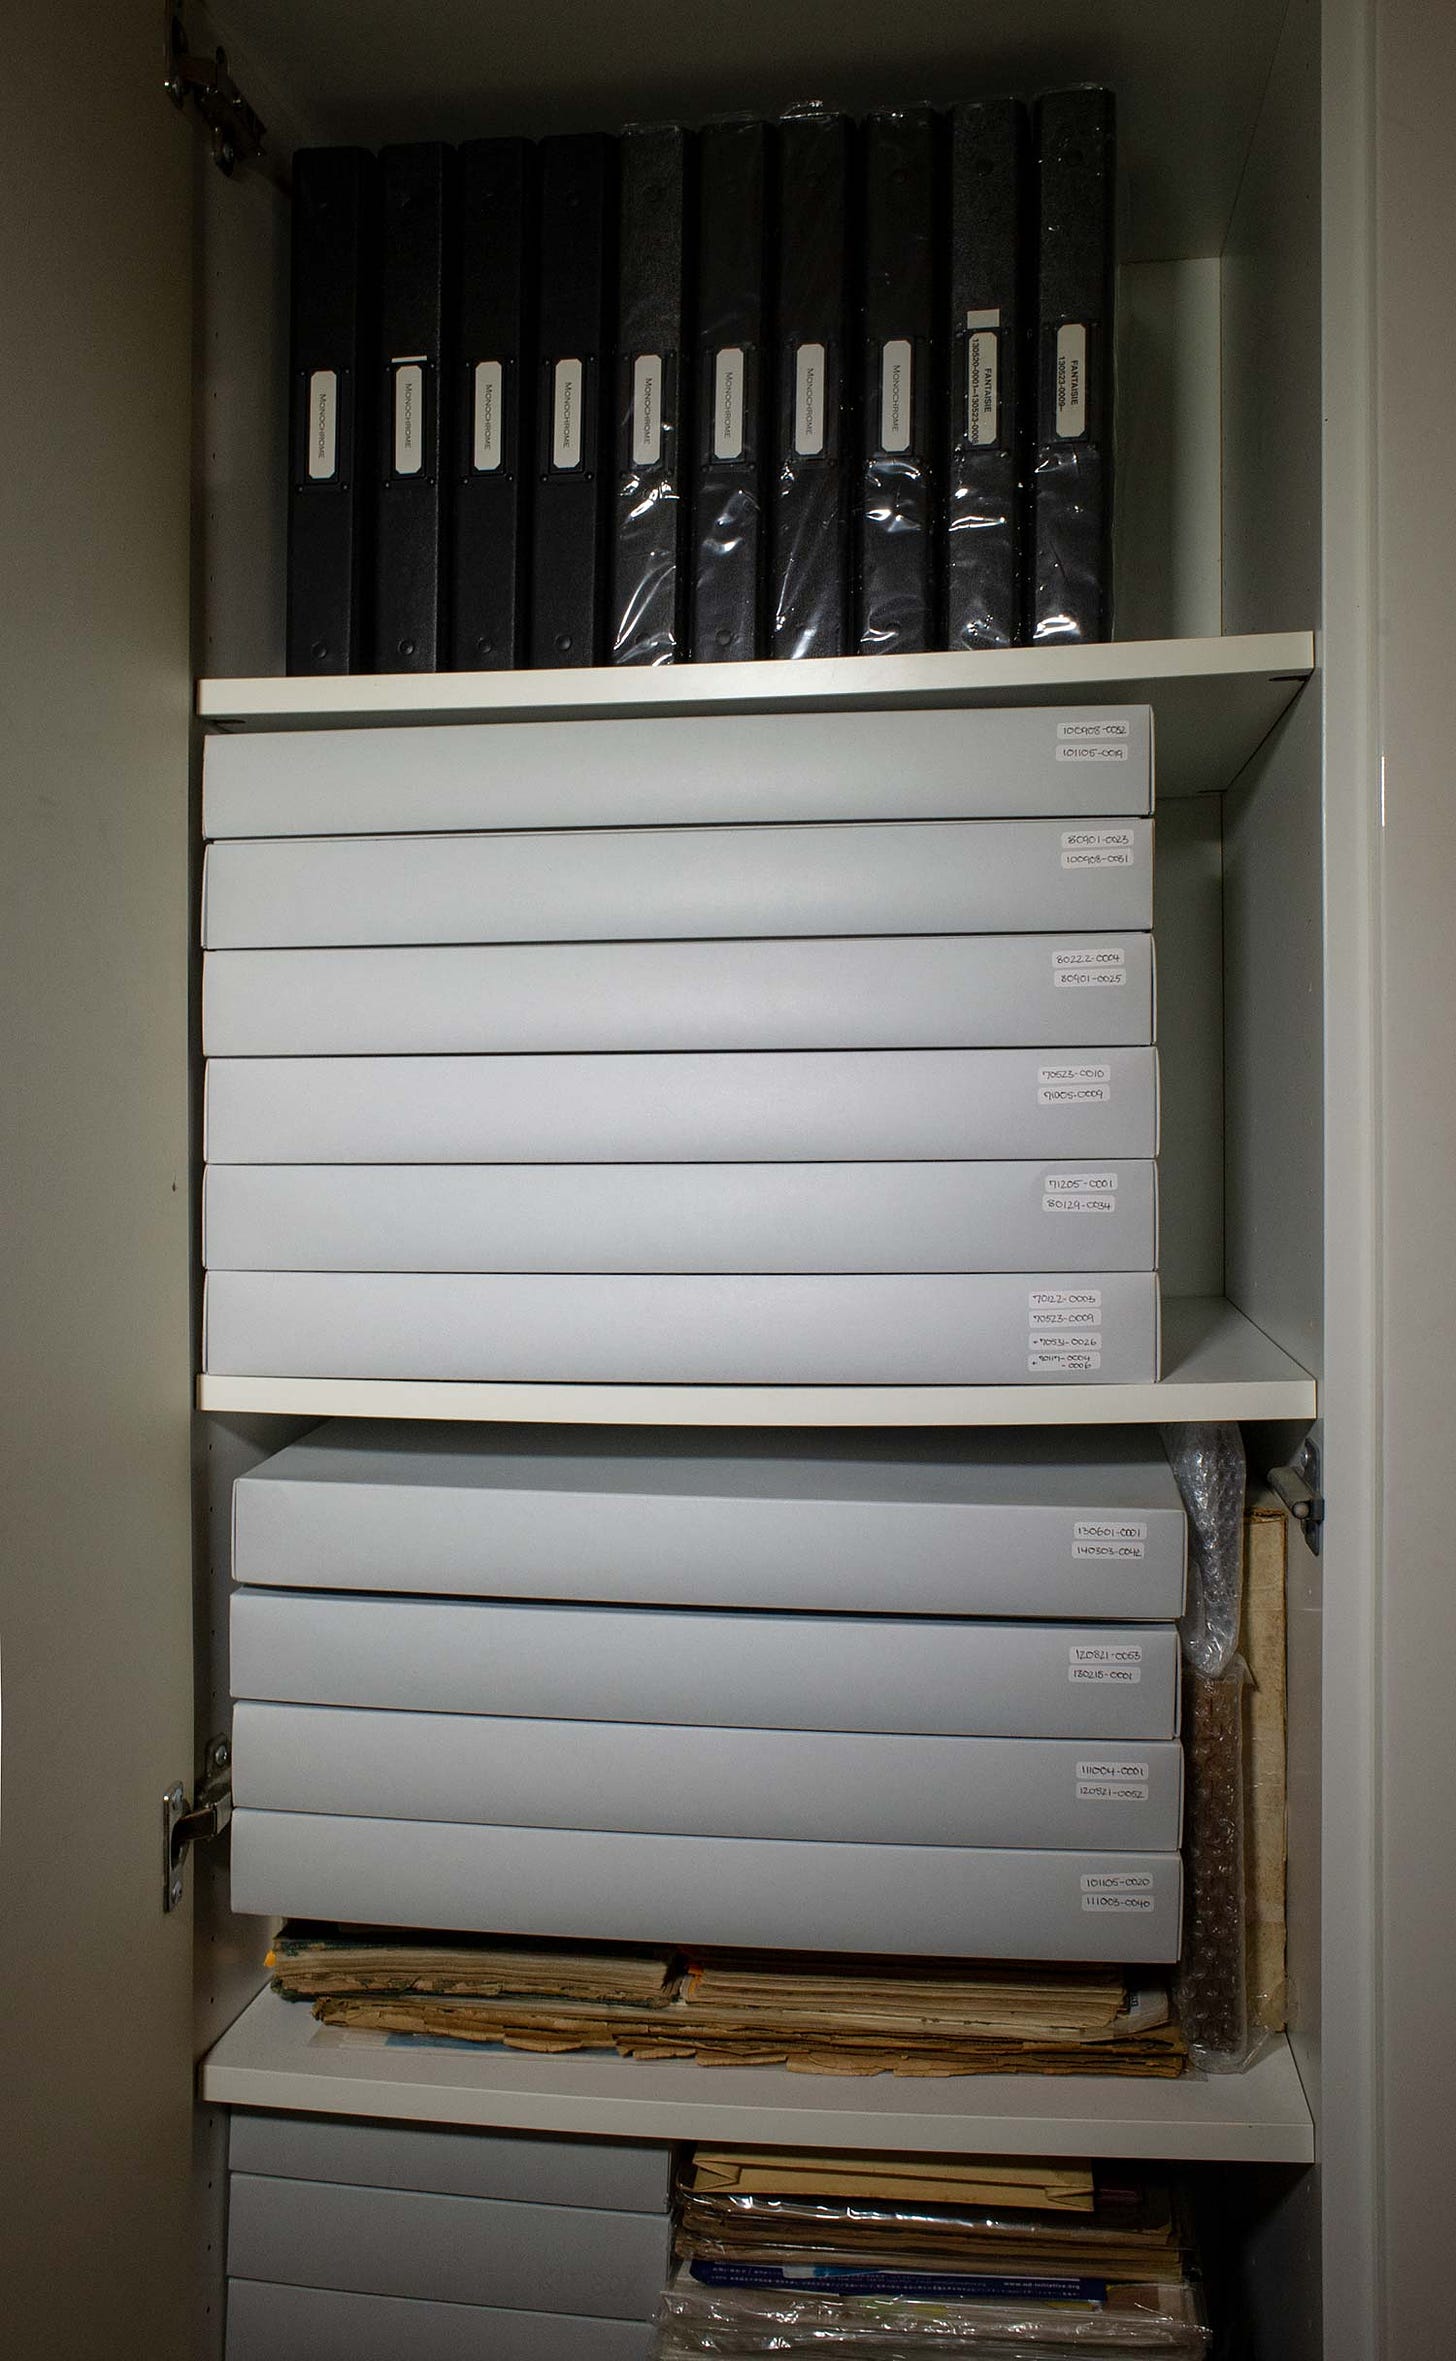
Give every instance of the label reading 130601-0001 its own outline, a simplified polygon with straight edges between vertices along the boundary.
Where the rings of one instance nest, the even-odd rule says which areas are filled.
[[[1107,1562],[1127,1562],[1145,1559],[1148,1524],[1140,1521],[1096,1520],[1078,1520],[1073,1523],[1073,1558]]]

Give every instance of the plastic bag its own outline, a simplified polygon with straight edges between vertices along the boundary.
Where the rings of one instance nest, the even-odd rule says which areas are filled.
[[[1242,1603],[1246,1467],[1242,1436],[1235,1422],[1165,1425],[1159,1431],[1190,1521],[1190,1583],[1188,1605],[1179,1627],[1185,1661],[1198,1673],[1213,1677],[1228,1670],[1238,1650]]]

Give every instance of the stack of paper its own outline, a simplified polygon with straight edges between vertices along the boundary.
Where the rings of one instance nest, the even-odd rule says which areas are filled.
[[[781,2064],[799,2072],[917,2076],[1017,2071],[1172,2076],[1181,2072],[1186,2051],[1162,1985],[1136,1987],[1116,1971],[1005,1968],[811,1958],[767,1964],[751,1955],[723,1954],[696,1961],[606,1949],[428,1943],[304,1928],[284,1932],[273,1954],[275,1988],[290,1997],[311,1999],[322,2023],[397,2035],[455,2039],[546,2053],[602,2048],[640,2059],[688,2058],[700,2064]]]

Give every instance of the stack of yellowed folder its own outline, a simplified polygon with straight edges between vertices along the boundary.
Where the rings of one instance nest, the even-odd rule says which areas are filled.
[[[688,1958],[577,1945],[561,1948],[401,1939],[380,1933],[289,1927],[271,1957],[276,1990],[314,2003],[316,2017],[332,2026],[472,2041],[548,2053],[601,2048],[644,2060],[687,2058],[702,2064],[773,2065],[818,2074],[932,2076],[1014,2071],[1176,2076],[1186,2055],[1162,1985],[1135,1986],[1117,1971],[735,1954]]]

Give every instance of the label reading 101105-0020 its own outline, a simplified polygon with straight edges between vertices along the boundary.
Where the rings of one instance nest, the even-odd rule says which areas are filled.
[[[1153,1912],[1155,1908],[1153,1875],[1146,1872],[1084,1873],[1080,1879],[1082,1911],[1095,1912],[1123,1911]]]

